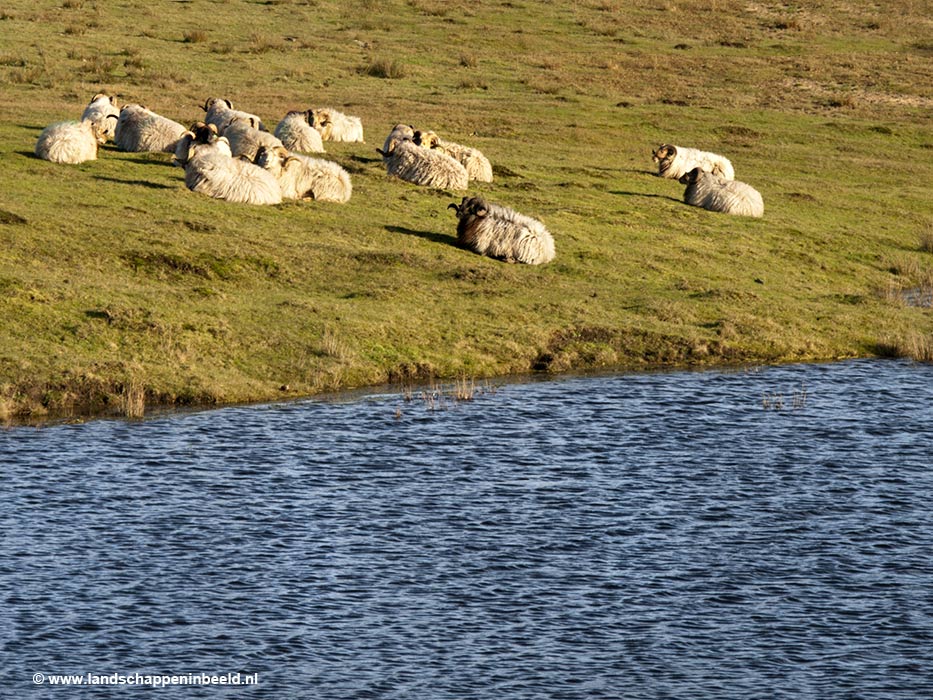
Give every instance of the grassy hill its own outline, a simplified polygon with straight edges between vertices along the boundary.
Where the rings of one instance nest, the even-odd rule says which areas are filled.
[[[289,397],[370,384],[585,368],[819,360],[878,354],[929,354],[933,339],[932,312],[904,302],[912,290],[933,290],[933,22],[923,2],[896,0],[863,10],[865,3],[820,1],[804,5],[720,0],[582,0],[578,2],[387,0],[110,2],[6,0],[0,17],[0,416],[142,411],[142,403],[222,403]],[[292,201],[272,208],[230,204],[190,192],[167,154],[127,154],[105,145],[96,161],[68,167],[33,157],[37,136],[48,123],[76,118],[99,90],[185,123],[200,119],[206,97],[224,97],[273,126],[289,110],[329,105],[363,118],[367,144],[326,144],[327,156],[351,172],[355,194],[347,205]],[[496,181],[469,190],[544,221],[555,237],[558,259],[542,268],[504,264],[455,247],[456,220],[446,207],[466,194],[417,187],[387,176],[375,149],[398,121],[480,148],[495,165]],[[707,212],[682,204],[683,185],[656,177],[650,150],[665,141],[729,156],[739,178],[763,192],[766,216],[756,221]]]

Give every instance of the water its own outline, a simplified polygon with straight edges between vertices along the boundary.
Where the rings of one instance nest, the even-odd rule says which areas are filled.
[[[856,361],[741,371],[582,377],[512,384],[481,391],[469,403],[390,394],[165,416],[141,422],[106,421],[0,432],[3,477],[0,489],[0,698],[201,697],[490,699],[567,698],[789,698],[933,698],[933,366],[891,361]],[[52,688],[51,674],[215,674],[260,674],[256,685]]]

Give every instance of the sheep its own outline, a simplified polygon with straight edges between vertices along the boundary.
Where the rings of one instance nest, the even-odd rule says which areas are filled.
[[[684,201],[688,204],[709,210],[737,215],[757,217],[763,216],[764,206],[761,194],[748,184],[739,181],[729,180],[704,171],[697,167],[679,178],[679,183],[687,185],[684,195]]]
[[[477,149],[441,139],[434,131],[415,131],[413,139],[415,143],[424,147],[438,150],[450,156],[462,164],[466,169],[470,180],[474,180],[482,182],[493,182],[492,166],[487,158]]]
[[[659,176],[672,179],[678,179],[694,168],[698,168],[728,180],[734,180],[734,168],[728,159],[722,156],[692,148],[680,147],[668,144],[662,144],[657,149],[652,151],[653,161],[658,164]]]
[[[114,144],[121,150],[131,152],[174,152],[177,143],[187,129],[182,124],[160,115],[139,104],[127,104],[121,109],[114,136]]]
[[[345,142],[364,142],[363,127],[360,117],[346,115],[332,108],[309,109],[308,118],[309,125],[320,133],[324,141]]]
[[[321,133],[310,126],[311,111],[289,111],[276,127],[273,134],[279,139],[287,150],[305,153],[323,153],[324,149]]]
[[[204,145],[208,145],[216,141],[218,136],[216,126],[212,125],[208,125],[204,122],[196,122],[187,130],[177,142],[172,163],[177,166],[184,167],[193,155],[195,150]]]
[[[116,122],[109,115],[119,116],[120,111],[115,96],[109,96],[104,93],[97,93],[91,100],[82,114],[81,121],[89,120],[98,124],[106,140],[113,138],[116,126]]]
[[[460,206],[452,202],[447,209],[453,208],[458,219],[457,234],[457,243],[479,254],[513,263],[519,262],[533,265],[547,263],[555,258],[555,249],[553,237],[542,222],[519,213],[509,208],[494,204],[488,204],[480,197],[463,197]]]
[[[248,121],[252,119],[252,125],[256,128],[262,131],[267,131],[261,120],[258,116],[242,111],[233,109],[232,104],[229,100],[221,98],[208,98],[202,108],[206,113],[204,121],[209,124],[213,124],[217,127],[219,135],[224,135],[224,131],[234,118],[239,117]]]
[[[458,162],[449,156],[436,150],[422,148],[409,139],[391,139],[387,150],[376,149],[382,156],[389,175],[393,175],[414,184],[444,189],[454,189],[467,190],[469,179],[466,169]]]
[[[96,159],[99,146],[107,141],[101,124],[91,120],[58,122],[47,127],[41,132],[35,147],[35,155],[42,159],[57,163],[75,164]],[[103,121],[108,122],[116,119],[116,115],[110,115]]]
[[[399,123],[395,125],[386,138],[382,150],[385,152],[389,152],[392,141],[400,141],[406,139],[414,139],[415,131],[414,126]]]
[[[304,155],[291,153],[284,146],[272,149],[260,146],[255,163],[274,175],[282,191],[283,199],[308,199],[341,203],[347,202],[352,194],[352,185],[349,173],[337,163]]]
[[[221,131],[223,136],[228,139],[234,157],[245,156],[250,162],[254,161],[259,148],[263,146],[269,149],[284,147],[283,143],[275,136],[267,131],[261,131],[255,127],[253,120],[235,116]]]
[[[225,137],[217,136],[217,127],[212,124],[197,124],[181,138],[187,145],[187,151],[184,155],[185,183],[190,190],[226,201],[253,204],[279,204],[282,200],[281,189],[273,175],[262,168],[243,159],[232,157],[229,143]]]

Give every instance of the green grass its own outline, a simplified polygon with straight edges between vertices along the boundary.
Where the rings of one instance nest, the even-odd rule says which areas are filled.
[[[161,3],[130,7],[112,3],[8,1],[0,15],[0,157],[0,416],[114,412],[139,415],[141,403],[223,403],[289,397],[364,385],[602,367],[822,360],[890,353],[933,336],[930,310],[909,307],[895,291],[930,283],[933,267],[928,240],[933,222],[933,94],[929,58],[930,21],[920,3],[897,0],[878,10],[827,0],[799,7],[727,1],[435,2],[430,0]],[[327,144],[327,156],[351,171],[355,195],[347,205],[293,202],[266,208],[218,202],[188,191],[168,155],[122,153],[105,146],[96,161],[74,166],[53,165],[31,156],[37,136],[50,122],[78,118],[89,99],[103,90],[188,124],[201,117],[205,97],[224,96],[273,125],[289,110],[330,105],[363,118],[367,144]],[[470,190],[544,221],[556,238],[557,260],[544,267],[509,266],[455,247],[455,219],[445,207],[465,194],[421,188],[387,177],[375,149],[398,121],[480,148],[495,165],[496,181]],[[664,141],[721,152],[765,198],[765,218],[751,221],[684,206],[682,185],[654,177],[650,150]]]

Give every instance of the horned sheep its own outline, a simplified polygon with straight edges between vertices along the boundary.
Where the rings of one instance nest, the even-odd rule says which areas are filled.
[[[435,150],[422,148],[410,139],[391,139],[386,150],[376,149],[382,156],[387,169],[387,173],[414,184],[444,189],[455,189],[464,190],[468,189],[469,178],[466,170],[460,163],[444,153]]]
[[[667,144],[662,144],[657,149],[652,151],[652,159],[658,166],[660,176],[672,179],[678,179],[696,167],[728,180],[734,180],[734,170],[730,161],[723,156],[693,148],[683,147]]]
[[[553,238],[542,222],[519,213],[509,208],[486,202],[478,197],[464,197],[459,205],[452,203],[447,208],[453,208],[458,219],[457,240],[459,244],[479,254],[510,262],[517,262],[535,265],[551,262],[555,256],[555,247]]]
[[[117,122],[109,116],[112,115],[119,118],[120,111],[115,96],[109,96],[104,93],[97,93],[91,100],[83,112],[81,119],[83,121],[88,120],[96,123],[101,131],[103,136],[108,140],[113,138]]]
[[[233,157],[244,156],[251,161],[255,160],[259,148],[264,146],[268,149],[284,147],[282,142],[270,132],[259,130],[251,119],[245,119],[241,117],[234,117],[223,131],[223,136],[229,141]]]
[[[284,147],[269,149],[263,146],[259,148],[255,163],[274,175],[282,191],[283,199],[309,199],[341,203],[347,202],[352,194],[352,185],[349,173],[338,164],[330,161],[305,155],[291,153]]]
[[[47,127],[41,132],[35,147],[35,155],[42,159],[57,163],[75,164],[96,159],[99,146],[107,141],[101,124],[90,120],[58,122]],[[104,120],[108,122],[116,119],[115,114]]]
[[[251,122],[254,127],[262,131],[267,131],[260,118],[253,114],[243,111],[234,109],[230,100],[213,97],[207,99],[202,107],[206,114],[204,121],[209,124],[213,124],[217,127],[219,135],[224,135],[225,128],[237,117]]]
[[[311,110],[305,111],[289,111],[277,125],[273,134],[278,138],[286,149],[303,153],[320,153],[324,152],[323,140],[320,132],[312,127],[310,123],[311,118]]]
[[[679,179],[679,183],[687,185],[684,195],[684,201],[688,204],[713,211],[746,216],[759,217],[763,216],[764,206],[761,194],[751,186],[743,182],[725,179],[704,171],[699,168],[694,168]]]
[[[114,136],[114,144],[121,150],[131,152],[174,152],[177,143],[186,130],[184,125],[158,114],[140,104],[127,104],[121,109]]]
[[[320,108],[309,110],[308,120],[311,127],[317,130],[321,134],[323,141],[344,142],[364,142],[362,120],[358,117],[350,116],[331,108]]]
[[[185,184],[190,190],[226,201],[253,204],[279,204],[282,200],[281,188],[273,175],[262,168],[243,159],[233,157],[227,139],[218,135],[215,125],[198,123],[180,141],[178,150],[185,149],[183,154],[176,153],[176,159],[185,167]],[[179,155],[185,160],[182,164]]]
[[[493,182],[493,173],[490,161],[477,149],[442,139],[434,131],[415,131],[414,136],[414,142],[426,148],[435,149],[450,156],[462,164],[467,171],[470,180],[474,180],[482,182]]]

